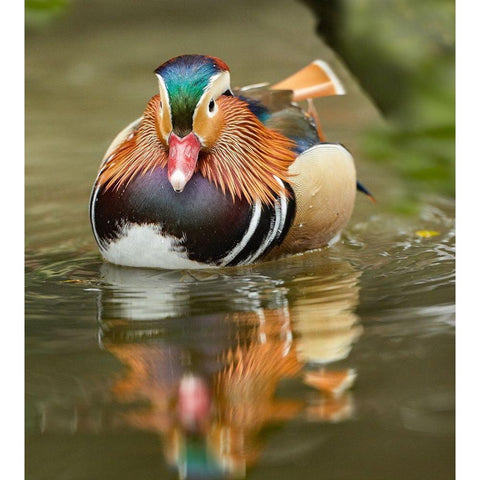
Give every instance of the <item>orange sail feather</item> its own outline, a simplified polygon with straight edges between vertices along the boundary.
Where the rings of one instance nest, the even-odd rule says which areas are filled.
[[[333,95],[341,95],[345,94],[345,90],[341,82],[327,63],[321,60],[315,60],[307,66],[285,79],[275,84],[270,88],[276,90],[293,90],[293,101],[299,101],[314,98]]]

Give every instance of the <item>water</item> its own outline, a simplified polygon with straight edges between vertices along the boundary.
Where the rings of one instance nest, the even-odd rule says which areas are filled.
[[[317,57],[326,58],[341,74],[351,95],[318,103],[328,138],[344,142],[355,153],[365,126],[381,122],[375,109],[331,53],[313,34],[313,21],[304,7],[287,2],[255,2],[256,8],[211,12],[209,2],[171,7],[161,2],[146,3],[142,10],[126,4],[112,11],[110,2],[101,1],[92,9],[75,3],[70,13],[46,30],[32,31],[27,38],[26,292],[26,470],[28,479],[220,478],[395,479],[452,479],[454,464],[454,205],[440,196],[423,199],[414,215],[400,216],[385,208],[390,193],[401,186],[392,172],[355,155],[361,176],[379,200],[375,206],[359,196],[355,213],[340,242],[332,248],[254,266],[205,272],[171,272],[124,268],[102,263],[89,228],[87,210],[89,192],[100,158],[115,132],[139,114],[156,87],[151,71],[167,57],[194,51],[212,53],[226,60],[239,84],[279,79]],[[421,236],[421,231],[437,232],[433,237]]]

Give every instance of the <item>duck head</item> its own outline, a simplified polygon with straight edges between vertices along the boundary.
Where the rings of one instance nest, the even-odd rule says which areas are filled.
[[[199,55],[183,55],[170,60],[158,67],[155,71],[159,84],[158,133],[159,138],[168,150],[168,178],[175,191],[181,192],[195,171],[200,150],[208,150],[215,144],[218,139],[224,123],[224,115],[218,104],[219,100],[222,96],[233,96],[230,87],[230,74],[228,66],[218,58]]]
[[[233,95],[230,86],[230,74],[228,66],[218,58],[201,55],[183,55],[172,59],[159,66],[155,71],[159,86],[159,93],[150,100],[137,127],[113,152],[104,162],[98,182],[108,188],[119,188],[126,185],[138,175],[148,175],[155,167],[166,168],[171,185],[178,194],[178,202],[191,177],[197,172],[233,199],[244,199],[251,203],[255,201],[272,205],[280,193],[289,195],[282,182],[288,180],[288,168],[297,156],[293,151],[294,143],[279,132],[268,128],[254,115],[254,109],[247,99]]]

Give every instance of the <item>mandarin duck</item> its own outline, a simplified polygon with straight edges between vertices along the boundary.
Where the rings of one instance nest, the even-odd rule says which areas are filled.
[[[356,189],[364,189],[356,180],[355,164],[351,155],[341,144],[324,142],[312,98],[345,93],[343,87],[327,63],[318,60],[276,85],[260,84],[232,90],[228,65],[218,58],[200,55],[182,55],[164,63],[155,70],[160,92],[150,99],[142,116],[119,133],[106,152],[93,187],[90,203],[90,217],[94,235],[104,260],[126,266],[175,269],[237,266],[327,246],[335,240],[350,218],[353,209]],[[308,100],[308,111],[302,110],[296,102]]]

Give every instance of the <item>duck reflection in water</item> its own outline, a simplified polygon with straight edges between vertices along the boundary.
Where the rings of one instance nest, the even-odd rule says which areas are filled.
[[[268,438],[267,427],[277,426],[296,417],[318,422],[336,422],[351,418],[354,404],[349,389],[355,380],[355,372],[349,368],[331,369],[326,365],[346,358],[361,331],[354,310],[358,302],[358,275],[347,262],[324,265],[314,276],[291,276],[288,285],[273,276],[255,274],[201,276],[170,272],[163,274],[103,264],[103,276],[109,287],[103,289],[100,310],[101,346],[113,354],[127,369],[111,388],[116,401],[127,404],[123,419],[130,427],[160,433],[167,462],[178,469],[181,478],[243,477],[249,467],[255,465]],[[212,310],[224,312],[196,315],[196,304],[204,292],[211,292],[226,284],[236,296],[212,305]]]

